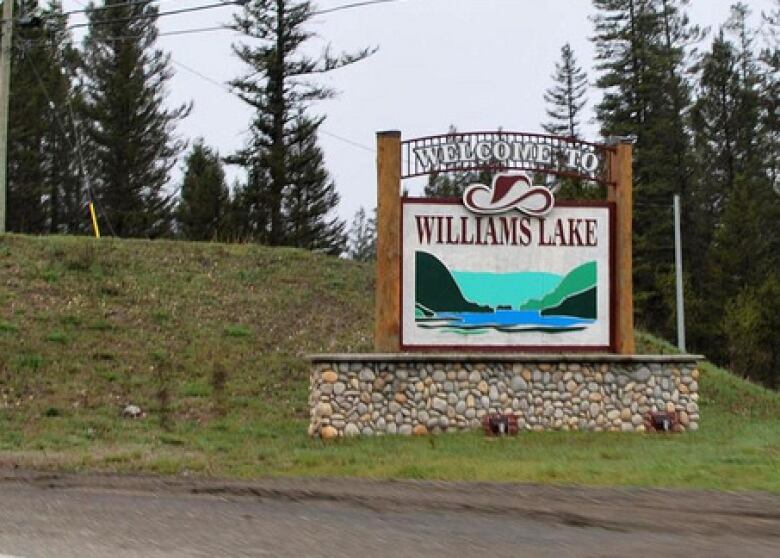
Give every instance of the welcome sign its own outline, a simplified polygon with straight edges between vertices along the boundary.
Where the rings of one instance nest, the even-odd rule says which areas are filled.
[[[496,175],[491,185],[475,184],[466,189],[463,199],[437,200],[409,197],[402,200],[402,262],[401,345],[405,349],[458,348],[553,351],[572,350],[612,350],[612,205],[606,202],[586,203],[555,203],[552,194],[546,187],[534,186],[526,175],[515,172]]]

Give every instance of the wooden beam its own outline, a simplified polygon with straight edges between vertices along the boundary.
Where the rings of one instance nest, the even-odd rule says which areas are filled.
[[[377,133],[377,241],[375,323],[374,344],[376,352],[398,352],[400,348],[400,331],[401,309],[400,291],[401,273],[401,238],[400,233],[401,211],[401,134],[398,130]]]
[[[613,315],[616,320],[615,329],[615,349],[618,354],[634,354],[636,350],[634,334],[633,287],[632,246],[632,200],[633,192],[632,143],[620,142],[615,147],[615,151],[609,154],[609,177],[611,183],[608,188],[608,199],[615,203],[615,271],[614,298],[616,307]]]

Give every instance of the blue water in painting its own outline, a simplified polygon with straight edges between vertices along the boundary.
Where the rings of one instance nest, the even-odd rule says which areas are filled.
[[[436,317],[445,318],[455,318],[459,320],[452,325],[458,325],[474,327],[482,326],[486,327],[495,326],[509,327],[514,326],[533,326],[555,328],[566,328],[593,324],[595,320],[584,319],[575,317],[559,316],[543,316],[537,311],[500,310],[494,313],[450,312],[437,313]]]

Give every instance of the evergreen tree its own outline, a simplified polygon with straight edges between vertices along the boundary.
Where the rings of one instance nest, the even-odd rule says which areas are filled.
[[[587,76],[584,70],[578,66],[574,53],[568,42],[561,49],[561,60],[555,64],[555,73],[551,76],[555,84],[545,92],[544,99],[548,105],[546,111],[550,120],[542,126],[548,134],[566,136],[576,138],[580,136],[581,115],[586,103]]]
[[[290,184],[284,200],[283,214],[288,227],[285,234],[288,244],[299,247],[322,251],[332,255],[339,255],[344,251],[346,242],[345,223],[336,216],[329,216],[338,204],[340,198],[324,165],[323,151],[318,147],[316,131],[320,121],[307,118],[302,114],[298,115],[292,129],[295,133],[293,143],[288,146],[288,179]]]
[[[323,239],[312,240],[311,230],[325,230],[318,224],[288,226],[284,218],[294,213],[301,218],[308,212],[299,210],[302,206],[289,195],[299,195],[307,186],[295,187],[294,179],[310,180],[321,171],[321,156],[301,157],[301,146],[311,151],[316,145],[316,133],[324,118],[298,118],[312,102],[333,97],[333,90],[313,81],[312,77],[358,62],[371,54],[370,49],[334,57],[327,48],[321,55],[313,56],[307,44],[314,35],[306,27],[314,12],[312,3],[302,0],[251,0],[235,17],[232,28],[246,35],[253,42],[234,45],[234,53],[250,68],[248,74],[231,82],[240,98],[256,110],[250,129],[250,137],[245,148],[228,158],[229,162],[243,166],[247,171],[248,181],[242,196],[248,205],[246,214],[252,222],[248,224],[256,241],[274,245],[303,243],[306,247],[331,243]],[[300,167],[300,160],[307,159],[315,166],[306,173]],[[335,205],[339,198],[331,194],[320,200]],[[324,233],[334,241],[337,236],[330,230]],[[322,212],[318,210],[314,215],[321,216]]]
[[[373,211],[373,215],[369,217],[365,209],[362,206],[355,214],[348,236],[348,256],[354,260],[364,262],[376,259],[376,210]]]
[[[561,48],[561,60],[555,64],[555,73],[551,76],[555,84],[545,92],[544,99],[548,106],[546,110],[549,119],[547,123],[542,124],[543,129],[549,134],[574,138],[579,138],[581,134],[580,128],[583,110],[586,104],[586,93],[588,85],[586,72],[578,65],[572,47],[567,43]],[[592,183],[568,177],[548,177],[546,182],[555,189],[558,199],[603,199],[606,193],[604,188]]]
[[[169,233],[172,218],[173,196],[165,190],[171,168],[186,144],[174,136],[176,124],[189,113],[190,106],[183,105],[173,109],[165,108],[166,86],[171,77],[170,56],[156,47],[158,8],[150,1],[124,0],[105,0],[104,6],[114,9],[98,10],[93,2],[88,5],[89,30],[83,44],[84,60],[82,71],[85,78],[85,98],[81,108],[95,193],[115,234],[119,236],[154,237]]]
[[[770,135],[762,129],[760,79],[757,61],[753,52],[754,33],[747,27],[748,10],[743,4],[733,6],[731,16],[701,60],[699,95],[692,114],[692,129],[700,171],[694,200],[696,228],[693,247],[703,261],[701,268],[706,270],[694,296],[691,335],[693,343],[707,351],[710,357],[724,364],[736,349],[728,345],[732,324],[725,320],[727,305],[742,293],[753,293],[780,261],[775,252],[779,249],[777,220],[780,216],[771,189]]]
[[[740,126],[738,106],[741,86],[737,68],[737,54],[721,30],[713,41],[710,51],[703,55],[698,67],[699,73],[698,97],[691,112],[691,122],[694,152],[697,162],[696,187],[688,200],[693,209],[693,234],[686,241],[687,251],[698,255],[690,264],[700,267],[706,257],[728,198],[733,188],[739,168],[736,142],[737,130]]]
[[[225,209],[225,216],[220,237],[227,241],[236,242],[248,242],[254,240],[255,235],[251,228],[252,219],[250,217],[249,212],[251,208],[251,204],[247,199],[247,185],[235,180],[231,189],[231,194]]]
[[[191,240],[210,240],[221,239],[225,233],[223,228],[228,210],[229,194],[220,158],[217,152],[206,146],[201,137],[195,143],[185,160],[185,171],[181,189],[181,198],[177,207],[176,216],[180,232],[184,238]]]
[[[746,287],[733,299],[727,302],[725,320],[730,324],[726,334],[728,357],[727,361],[733,372],[762,383],[772,389],[780,389],[780,345],[777,341],[777,333],[780,329],[780,279],[776,272],[766,277],[758,287]]]
[[[85,216],[82,193],[77,171],[74,139],[68,116],[69,97],[75,94],[72,84],[77,57],[60,3],[55,0],[41,14],[40,25],[17,24],[13,52],[9,115],[8,173],[8,229],[17,232],[38,233],[75,231],[82,230]]]
[[[690,87],[686,75],[690,62],[690,47],[701,38],[701,30],[690,24],[684,12],[689,0],[593,0],[598,13],[594,19],[597,68],[600,72],[596,85],[605,91],[602,100],[595,109],[605,136],[636,135],[634,174],[635,199],[634,222],[634,279],[637,320],[639,324],[666,335],[671,335],[673,326],[674,291],[672,287],[673,233],[671,202],[673,193],[683,194],[684,220],[686,230],[691,221],[688,217],[692,161],[685,119],[690,107]]]

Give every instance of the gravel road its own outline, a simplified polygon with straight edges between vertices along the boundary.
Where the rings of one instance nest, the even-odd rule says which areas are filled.
[[[780,556],[780,496],[774,494],[547,487],[518,485],[416,482],[384,482],[346,479],[272,479],[246,483],[202,480],[94,475],[52,475],[0,470],[0,558],[68,557],[93,558],[216,556],[332,557],[485,556],[625,556],[635,554],[673,556]]]

